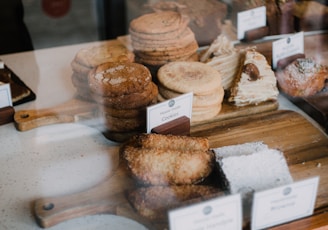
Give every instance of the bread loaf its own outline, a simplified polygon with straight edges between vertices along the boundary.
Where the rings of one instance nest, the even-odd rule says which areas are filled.
[[[275,72],[279,86],[282,91],[288,95],[294,97],[309,97],[314,95],[320,91],[324,88],[326,79],[328,79],[328,67],[316,63],[314,59],[310,58],[298,58],[282,70]]]
[[[177,185],[194,184],[200,182],[212,172],[214,160],[214,156],[211,151],[208,150],[208,140],[205,138],[184,136],[153,134],[141,134],[141,136],[134,136],[126,145],[122,147],[122,154],[127,163],[131,175],[139,181],[139,183],[146,185]]]

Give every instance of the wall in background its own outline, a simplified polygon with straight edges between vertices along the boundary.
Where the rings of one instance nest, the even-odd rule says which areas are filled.
[[[34,47],[36,49],[67,45],[85,42],[95,41],[100,39],[98,24],[97,0],[66,0],[71,3],[69,9],[65,14],[58,16],[55,11],[55,4],[50,9],[54,15],[50,15],[42,4],[46,2],[56,4],[56,0],[23,0],[25,15],[24,19],[32,38]],[[57,1],[58,5],[61,1]]]

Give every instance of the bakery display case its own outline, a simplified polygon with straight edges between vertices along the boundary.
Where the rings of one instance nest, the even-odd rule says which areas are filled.
[[[0,71],[10,77],[11,91],[16,95],[17,89],[23,89],[23,101],[1,108],[0,142],[1,146],[0,157],[0,229],[138,229],[168,229],[197,228],[220,229],[228,226],[237,229],[325,229],[328,225],[328,177],[327,95],[328,71],[328,7],[326,1],[221,1],[215,0],[199,1],[169,1],[125,0],[126,26],[116,38],[0,55],[3,66]],[[279,57],[275,48],[277,41],[293,40],[295,35],[303,42]],[[256,28],[239,29],[241,19],[258,24]],[[112,11],[118,5],[111,1],[101,6]],[[178,102],[192,91],[192,101]],[[160,121],[147,133],[151,119]],[[150,109],[158,109],[158,117],[150,117]],[[0,106],[4,102],[1,89]],[[117,12],[123,10],[120,2]]]

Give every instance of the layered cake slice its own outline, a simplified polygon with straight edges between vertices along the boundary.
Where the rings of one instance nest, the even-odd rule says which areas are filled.
[[[267,61],[264,55],[254,50],[246,50],[245,55],[242,59],[240,70],[236,77],[232,87],[231,86],[229,101],[237,106],[256,105],[266,101],[276,101],[279,93],[277,86],[277,81],[274,73]]]

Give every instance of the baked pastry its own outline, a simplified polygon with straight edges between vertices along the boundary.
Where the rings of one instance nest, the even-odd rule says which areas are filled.
[[[222,29],[222,22],[226,17],[228,13],[227,5],[219,1],[215,0],[179,0],[175,1],[159,1],[155,3],[146,5],[146,6],[155,12],[164,11],[175,11],[181,13],[189,18],[189,23],[188,25],[195,35],[197,42],[200,46],[208,45],[221,33]]]
[[[219,35],[203,53],[201,54],[200,61],[203,62],[212,67],[221,73],[222,86],[225,91],[230,89],[235,78],[238,72],[239,67],[240,63],[240,51],[234,47],[233,43],[224,35]]]
[[[100,64],[107,62],[134,62],[134,54],[125,46],[117,40],[112,40],[110,41],[106,41],[98,45],[86,47],[78,51],[74,59],[78,63],[86,67],[92,68],[97,66]]]
[[[135,146],[133,147],[154,148],[168,149],[185,150],[191,150],[208,151],[209,149],[209,142],[207,138],[201,137],[179,136],[166,135],[156,134],[139,134],[130,139],[129,144]]]
[[[210,66],[200,62],[189,62],[183,61],[181,62],[173,62],[163,65],[158,71],[157,75],[160,100],[167,100],[186,93],[193,92],[193,105],[191,122],[197,122],[207,120],[217,115],[220,111],[224,95],[224,91],[221,82],[221,74],[216,70]]]
[[[88,76],[91,70],[99,65],[103,63],[110,62],[134,62],[134,53],[127,48],[122,43],[117,40],[112,40],[110,41],[106,41],[96,45],[80,49],[76,54],[74,58],[71,63],[71,67],[73,71],[71,78],[73,84],[77,91],[77,95],[81,98],[85,100],[92,100],[91,93],[89,87],[88,80]]]
[[[207,200],[216,197],[225,195],[220,189],[211,186],[199,185],[182,185],[180,186],[156,186],[144,187],[138,188],[134,190],[128,191],[128,200],[140,215],[152,221],[161,222],[167,222],[168,218],[167,216],[167,212],[172,209],[189,205]]]
[[[96,94],[111,97],[119,96],[124,95],[128,95],[132,93],[142,93],[144,89],[147,85],[151,83],[152,77],[148,69],[144,66],[140,64],[134,63],[107,62],[99,65],[90,72],[89,77],[89,86],[92,91]]]
[[[171,135],[153,134],[143,134],[144,136],[132,138],[122,149],[122,154],[127,163],[128,168],[134,178],[136,178],[139,183],[145,185],[182,185],[198,183],[208,176],[212,171],[214,156],[206,147],[208,146],[208,142],[207,138]],[[186,146],[186,148],[182,148],[182,146]]]
[[[144,66],[138,63],[124,62],[107,62],[97,66],[89,72],[88,79],[88,84],[93,100],[99,104],[99,116],[101,119],[105,135],[109,139],[119,142],[124,142],[136,133],[144,132],[146,128],[146,107],[157,102],[158,88],[152,81],[152,77],[150,71]]]
[[[274,73],[267,61],[265,57],[260,53],[256,51],[251,49],[252,50],[246,50],[242,58],[242,64],[240,68],[237,76],[234,81],[233,85],[230,90],[230,95],[228,101],[238,106],[253,105],[268,101],[276,101],[279,93],[277,86],[277,81]]]
[[[189,19],[181,15],[180,13],[171,11],[166,11],[162,12],[157,12],[145,14],[132,20],[129,25],[129,32],[131,39],[131,44],[136,57],[136,62],[152,67],[156,73],[158,67],[172,61],[188,60],[192,57],[196,57],[194,55],[198,49],[198,45],[193,32],[188,26]]]
[[[278,83],[281,90],[288,95],[294,97],[306,97],[313,96],[324,88],[326,79],[328,79],[328,67],[319,64],[315,62],[314,58],[298,58],[290,64],[286,66],[283,70],[279,70],[275,72]]]

